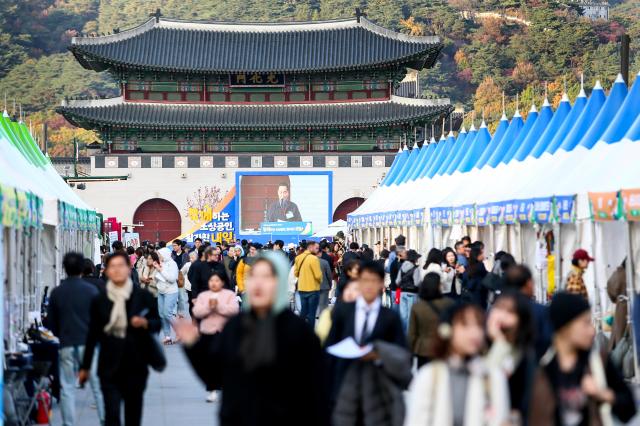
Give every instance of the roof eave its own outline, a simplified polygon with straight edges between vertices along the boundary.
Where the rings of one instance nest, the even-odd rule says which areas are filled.
[[[70,49],[76,58],[84,68],[98,72],[104,71],[115,67],[127,69],[134,71],[147,71],[210,75],[260,71],[264,72],[268,71],[280,73],[297,74],[358,71],[367,70],[383,70],[406,67],[416,69],[430,68],[435,64],[443,46],[430,47],[421,52],[403,57],[393,58],[383,62],[346,67],[338,67],[307,69],[270,69],[258,70],[240,69],[218,70],[202,70],[187,68],[164,67],[152,66],[122,62],[99,56],[74,46]]]
[[[125,127],[146,130],[158,129],[169,130],[198,130],[203,129],[208,131],[215,130],[238,130],[243,131],[252,130],[265,131],[296,130],[305,129],[311,127],[318,129],[369,128],[383,126],[394,126],[411,125],[417,122],[432,121],[437,118],[448,116],[454,109],[451,104],[428,106],[427,110],[412,116],[399,118],[395,117],[390,117],[369,122],[324,123],[320,125],[308,123],[293,123],[285,125],[262,126],[250,125],[227,125],[213,124],[205,126],[195,124],[183,125],[175,125],[160,123],[137,123],[115,122],[111,120],[102,120],[85,116],[74,111],[69,107],[56,107],[55,111],[64,116],[67,121],[75,126],[94,131],[98,127]]]

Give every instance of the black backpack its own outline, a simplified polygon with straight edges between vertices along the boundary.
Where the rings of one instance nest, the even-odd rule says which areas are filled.
[[[404,273],[400,272],[402,274],[401,277],[400,287],[402,291],[405,291],[415,293],[418,291],[418,287],[415,284],[413,277],[414,273],[418,266],[416,265],[408,271]]]

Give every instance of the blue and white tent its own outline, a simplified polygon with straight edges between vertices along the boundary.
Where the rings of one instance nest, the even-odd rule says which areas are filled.
[[[487,254],[505,249],[530,265],[539,265],[537,242],[541,230],[553,231],[555,237],[556,281],[558,285],[570,265],[571,253],[578,247],[587,248],[597,260],[586,279],[593,302],[601,313],[607,297],[602,285],[596,287],[594,283],[604,283],[612,271],[625,257],[634,256],[634,265],[640,263],[640,226],[619,220],[593,223],[588,194],[640,188],[637,160],[640,156],[640,77],[628,91],[619,76],[607,95],[598,82],[588,98],[583,89],[572,106],[565,96],[554,113],[545,102],[533,121],[531,113],[525,123],[517,112],[509,124],[502,119],[496,133],[483,150],[472,144],[458,143],[467,136],[461,132],[455,142],[451,134],[441,147],[436,146],[433,162],[427,161],[425,170],[376,189],[361,207],[348,217],[352,227],[357,217],[370,216],[378,218],[376,227],[356,226],[359,238],[380,240],[402,233],[408,236],[409,245],[424,252],[433,246],[442,247],[450,245],[464,233],[483,240],[487,246]],[[622,238],[628,234],[635,251],[629,252]],[[542,282],[538,295],[542,295],[547,274],[541,271]],[[481,132],[474,132],[468,140],[476,142]],[[632,273],[640,280],[640,274],[635,268]],[[411,157],[405,151],[397,156]]]
[[[474,165],[475,168],[481,169],[486,164],[493,153],[498,147],[506,134],[509,127],[509,122],[506,115],[503,110],[503,114],[498,126],[489,144],[485,150]]]

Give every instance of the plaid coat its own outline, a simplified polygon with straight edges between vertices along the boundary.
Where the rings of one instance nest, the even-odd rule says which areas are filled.
[[[566,286],[566,291],[570,293],[581,295],[588,300],[588,295],[587,291],[586,286],[583,279],[584,270],[573,265],[567,277]]]

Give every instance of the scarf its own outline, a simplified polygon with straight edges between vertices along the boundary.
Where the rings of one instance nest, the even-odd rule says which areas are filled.
[[[126,309],[126,301],[130,298],[133,288],[133,284],[130,278],[128,279],[124,286],[120,287],[115,285],[111,280],[108,281],[106,287],[108,299],[112,301],[113,305],[110,314],[110,319],[103,329],[106,334],[119,338],[125,338],[128,324],[128,319]]]

